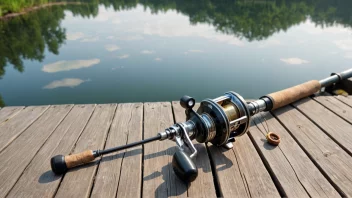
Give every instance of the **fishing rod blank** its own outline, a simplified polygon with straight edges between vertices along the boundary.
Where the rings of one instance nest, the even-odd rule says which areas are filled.
[[[186,118],[185,122],[175,124],[164,131],[157,134],[157,136],[133,143],[105,150],[98,150],[94,151],[90,150],[80,153],[66,156],[60,155],[54,156],[51,160],[52,171],[57,174],[63,174],[69,169],[92,161],[97,157],[107,154],[158,140],[174,140],[179,148],[173,156],[172,164],[175,174],[186,182],[191,182],[197,177],[198,173],[197,168],[192,160],[198,154],[191,140],[195,140],[200,143],[205,143],[210,142],[214,145],[228,148],[232,148],[232,143],[238,137],[246,133],[250,125],[251,117],[256,114],[263,111],[271,111],[289,104],[298,100],[314,94],[323,88],[334,84],[348,78],[352,77],[352,69],[339,73],[334,73],[329,77],[319,81],[314,80],[280,91],[266,95],[255,101],[247,102],[238,94],[234,92],[226,92],[223,96],[213,99],[206,99],[202,101],[197,111],[194,110],[195,101],[192,97],[184,96],[180,99],[181,106],[185,108]]]

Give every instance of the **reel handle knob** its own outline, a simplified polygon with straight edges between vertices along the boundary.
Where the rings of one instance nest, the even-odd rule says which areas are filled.
[[[185,95],[180,99],[180,104],[183,108],[188,109],[192,109],[194,107],[195,103],[195,99],[189,96]]]
[[[172,164],[175,174],[182,180],[187,182],[191,182],[195,180],[197,178],[198,174],[198,170],[196,166],[193,162],[192,160],[185,152],[178,149],[173,156]]]

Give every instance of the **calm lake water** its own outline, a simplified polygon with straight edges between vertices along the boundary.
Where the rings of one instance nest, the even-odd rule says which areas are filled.
[[[255,98],[312,79],[320,79],[328,76],[332,72],[338,72],[352,67],[352,1],[330,1],[326,0],[304,1],[217,1],[213,0],[197,1],[152,1],[133,1],[95,3],[78,5],[58,6],[34,12],[9,20],[0,22],[0,102],[9,105],[34,105],[45,104],[135,102],[178,100],[184,94],[191,95],[199,101],[205,98],[214,98],[231,89],[246,98]]]

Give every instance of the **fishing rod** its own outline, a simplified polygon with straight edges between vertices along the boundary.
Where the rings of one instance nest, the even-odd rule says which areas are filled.
[[[198,170],[193,161],[198,152],[192,142],[194,139],[200,143],[205,143],[210,142],[214,145],[229,148],[233,147],[232,143],[237,137],[241,136],[247,132],[250,125],[251,117],[260,112],[274,110],[306,97],[310,96],[324,88],[332,85],[348,78],[352,77],[352,69],[338,73],[334,73],[329,77],[319,81],[314,80],[280,91],[266,95],[255,101],[247,102],[237,93],[230,91],[219,97],[214,99],[204,99],[196,112],[193,108],[196,102],[192,97],[184,96],[180,99],[180,104],[185,109],[186,117],[186,121],[181,123],[177,123],[161,132],[157,133],[156,137],[153,137],[125,145],[103,150],[88,150],[81,153],[64,156],[58,155],[51,158],[51,167],[53,172],[57,174],[63,174],[71,168],[88,163],[103,155],[159,140],[159,141],[168,140],[174,140],[178,148],[173,157],[172,163],[173,169],[177,176],[184,181],[189,182],[195,180],[198,174]],[[185,148],[189,148],[187,153]]]

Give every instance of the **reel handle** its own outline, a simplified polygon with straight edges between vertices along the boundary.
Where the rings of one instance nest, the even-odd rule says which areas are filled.
[[[79,153],[65,156],[61,155],[57,155],[51,158],[51,167],[52,171],[56,174],[62,174],[66,172],[67,172],[68,169],[84,164],[88,163],[94,160],[96,158],[95,157],[92,150],[86,150],[86,151]]]
[[[173,156],[172,163],[173,169],[176,175],[182,180],[187,182],[191,182],[195,180],[197,178],[198,174],[198,170],[196,166],[193,162],[191,158],[183,151],[179,149],[177,149],[177,150]]]

